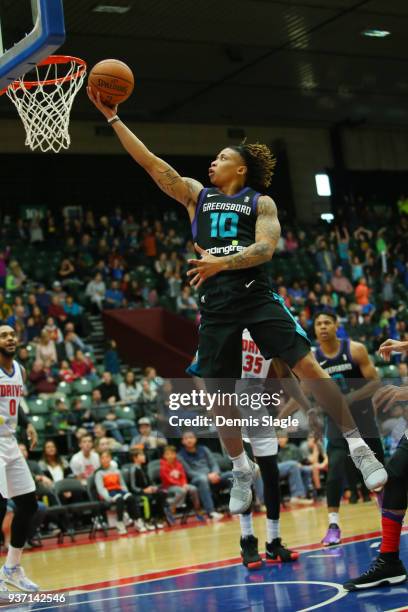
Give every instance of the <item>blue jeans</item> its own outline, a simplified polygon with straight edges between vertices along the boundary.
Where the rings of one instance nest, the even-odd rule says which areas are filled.
[[[128,419],[122,419],[120,418],[113,421],[107,420],[103,421],[103,425],[110,434],[116,440],[121,444],[124,444],[124,439],[120,430],[121,429],[128,429],[130,433],[132,439],[138,435],[138,431],[133,421]]]
[[[302,477],[301,467],[297,461],[292,460],[288,460],[277,464],[278,466],[280,477],[288,477],[288,481],[290,493],[291,497],[306,497],[306,491],[304,483]]]
[[[209,514],[214,512],[214,503],[212,495],[212,487],[219,488],[231,488],[232,484],[232,472],[224,472],[220,474],[221,480],[216,485],[212,485],[208,479],[208,474],[206,473],[193,477],[191,482],[198,490],[199,496],[204,509]]]

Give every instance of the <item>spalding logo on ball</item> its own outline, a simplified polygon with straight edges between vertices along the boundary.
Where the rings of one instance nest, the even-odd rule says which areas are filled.
[[[124,62],[114,59],[107,59],[99,62],[94,66],[89,74],[88,83],[94,93],[99,92],[101,101],[108,106],[114,106],[123,102],[128,99],[132,92],[134,87],[134,77],[132,71]]]

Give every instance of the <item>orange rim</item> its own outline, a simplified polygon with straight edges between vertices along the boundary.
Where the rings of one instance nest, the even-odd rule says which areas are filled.
[[[54,79],[42,80],[27,81],[23,79],[14,81],[7,86],[7,87],[0,91],[0,95],[6,92],[9,88],[18,89],[23,85],[27,89],[40,85],[53,85],[65,81],[70,81],[79,78],[82,74],[86,72],[87,65],[85,61],[77,57],[62,55],[52,55],[38,62],[37,66],[45,66],[55,64],[67,64],[74,61],[78,66],[77,71],[70,75],[62,76]]]

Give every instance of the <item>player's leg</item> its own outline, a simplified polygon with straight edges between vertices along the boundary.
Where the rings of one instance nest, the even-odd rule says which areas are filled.
[[[215,319],[204,317],[201,322],[199,336],[199,344],[193,374],[204,379],[207,392],[223,394],[222,401],[216,402],[213,407],[213,415],[230,419],[241,419],[242,415],[237,408],[234,399],[236,380],[241,378],[242,362],[242,324],[238,322]],[[233,464],[233,483],[230,494],[230,503],[229,507],[231,514],[238,514],[243,512],[251,505],[252,499],[251,485],[259,470],[258,466],[249,459],[244,451],[240,425],[226,425],[218,422],[217,430],[221,440]]]
[[[387,473],[383,466],[361,436],[344,398],[337,384],[332,380],[327,372],[322,369],[311,352],[293,364],[293,372],[302,380],[306,380],[308,386],[316,401],[334,421],[341,431],[348,445],[351,456],[356,466],[362,473],[367,488],[371,490],[381,488],[387,480]]]
[[[408,574],[406,569],[399,557],[399,551],[402,526],[408,503],[407,499],[408,491],[408,430],[402,438],[397,449],[387,465],[387,470],[389,474],[389,479],[385,487],[382,504],[382,539],[379,556],[367,571],[357,578],[350,580],[343,585],[345,589],[354,591],[384,585],[395,585],[406,581]]]
[[[322,408],[334,421],[341,431],[348,444],[353,461],[363,474],[365,483],[370,490],[380,488],[384,485],[387,479],[387,474],[382,464],[376,459],[374,454],[361,437],[345,400],[338,386],[321,367],[310,350],[310,344],[305,333],[285,306],[278,300],[271,300],[252,313],[252,321],[248,320],[247,326],[254,340],[265,358],[279,357],[288,364],[298,378],[307,382],[307,386],[317,402]]]
[[[262,452],[262,448],[255,448],[256,459],[260,468],[264,489],[264,501],[266,508],[266,530],[267,534],[265,546],[265,558],[267,563],[282,563],[292,562],[298,559],[299,555],[296,551],[289,550],[282,543],[280,531],[280,485],[279,472],[276,454],[260,455],[256,453]]]
[[[22,555],[29,533],[33,518],[37,511],[38,507],[35,491],[35,484],[26,462],[18,448],[15,439],[8,449],[10,462],[5,466],[5,473],[9,497],[13,500],[16,508],[11,527],[10,545],[5,563],[0,571],[0,581],[10,584],[25,591],[38,591],[38,586],[26,577],[21,564]]]
[[[27,541],[31,525],[33,518],[37,511],[38,507],[35,491],[12,497],[16,508],[13,520],[11,524],[11,536],[6,561],[0,571],[0,580],[5,582],[25,591],[38,591],[38,586],[26,577],[23,569],[21,566],[21,560],[24,548]]]
[[[339,515],[339,510],[343,491],[345,467],[348,456],[347,446],[342,439],[329,443],[327,450],[328,460],[328,470],[326,484],[326,490],[328,517],[328,529],[326,534],[322,541],[325,546],[330,546],[340,544],[341,540],[341,535]]]

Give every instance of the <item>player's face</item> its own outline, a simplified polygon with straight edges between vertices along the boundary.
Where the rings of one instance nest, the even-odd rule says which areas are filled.
[[[17,338],[15,330],[11,326],[4,325],[0,327],[0,353],[5,357],[11,358],[15,355],[17,348]]]
[[[224,148],[212,162],[209,171],[210,182],[217,187],[221,187],[238,178],[244,178],[247,171],[246,166],[238,152],[228,148]]]
[[[316,337],[319,342],[331,341],[336,337],[337,323],[330,317],[324,315],[320,315],[315,321],[314,326]]]

